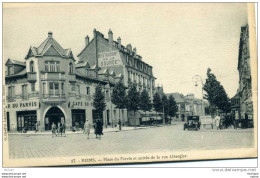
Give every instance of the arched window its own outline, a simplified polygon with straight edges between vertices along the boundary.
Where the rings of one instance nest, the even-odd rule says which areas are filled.
[[[34,62],[32,60],[30,63],[30,72],[33,73],[34,71]]]
[[[73,73],[73,66],[71,62],[69,65],[69,69],[70,73]]]

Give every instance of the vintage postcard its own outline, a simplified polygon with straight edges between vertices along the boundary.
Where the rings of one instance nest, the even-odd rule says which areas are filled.
[[[131,163],[170,162],[177,161],[246,158],[257,157],[257,63],[255,9],[254,4],[246,3],[3,3],[3,57],[2,61],[3,83],[3,139],[3,167],[22,167],[72,165],[93,165]]]

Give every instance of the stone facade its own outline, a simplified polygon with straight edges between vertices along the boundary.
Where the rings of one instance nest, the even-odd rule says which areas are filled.
[[[106,99],[106,109],[103,113],[103,120],[104,126],[112,126],[117,124],[119,117],[119,112],[111,102],[111,94],[113,87],[119,80],[123,79],[123,75],[119,72],[117,76],[113,75],[109,76],[109,79],[105,80],[95,64],[90,64],[86,62],[82,62],[76,63],[71,49],[63,49],[53,37],[53,33],[49,32],[48,37],[39,47],[30,47],[24,62],[8,59],[6,63],[5,89],[6,101],[6,114],[9,131],[20,131],[25,127],[30,130],[34,130],[36,123],[40,131],[50,130],[52,122],[66,122],[66,129],[82,129],[84,123],[87,119],[93,123],[98,117],[93,106],[93,95],[95,91],[95,87],[100,84],[104,91]],[[127,114],[125,110],[121,110],[121,119],[123,124],[127,124]]]
[[[82,61],[87,62],[91,65],[95,65],[103,70],[104,68],[109,70],[104,75],[108,76],[111,75],[119,76],[121,73],[123,76],[124,85],[127,86],[132,82],[136,82],[138,91],[142,91],[145,88],[148,92],[151,100],[155,89],[154,84],[156,79],[153,75],[152,66],[144,62],[141,56],[137,54],[136,48],[132,48],[131,44],[128,44],[126,47],[121,44],[121,39],[119,36],[116,42],[113,39],[113,33],[110,29],[108,33],[108,38],[105,38],[103,34],[95,29],[94,28],[93,34],[93,38],[90,42],[88,35],[85,39],[85,48],[78,55],[79,60]]]

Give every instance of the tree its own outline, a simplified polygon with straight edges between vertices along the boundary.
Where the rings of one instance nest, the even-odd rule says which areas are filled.
[[[139,106],[141,110],[143,110],[145,113],[146,116],[146,112],[151,110],[152,108],[152,104],[147,91],[145,88],[141,93],[140,98],[140,106]]]
[[[140,103],[139,105],[140,101],[140,95],[138,91],[137,93],[136,84],[137,83],[132,83],[134,84],[131,84],[128,91],[127,100],[127,109],[131,111],[134,111],[135,127],[136,129],[136,125],[135,112],[139,109]]]
[[[166,95],[164,94],[163,93],[162,102],[163,116],[163,123],[165,126],[165,119],[166,121],[165,117],[166,118],[168,114],[168,100]]]
[[[170,94],[169,99],[168,109],[169,115],[170,117],[174,117],[175,116],[177,111],[178,111],[178,108],[175,100],[172,94],[171,96]]]
[[[157,112],[161,112],[162,110],[162,102],[160,97],[158,93],[156,92],[153,97],[153,105],[154,109],[156,112],[156,123],[157,121]]]
[[[126,108],[127,103],[126,100],[126,88],[123,83],[121,79],[115,86],[113,89],[111,97],[111,100],[114,105],[116,105],[116,109],[117,107],[119,110],[119,120],[120,118],[120,111],[122,110],[119,109],[122,109]]]
[[[209,109],[212,115],[213,114],[214,114],[217,109],[219,109],[226,113],[229,112],[230,112],[231,106],[230,100],[224,88],[216,78],[216,76],[212,73],[210,68],[208,68],[207,73],[207,77],[206,82],[203,88],[205,90],[207,94],[203,95],[205,96],[203,97],[209,101]]]
[[[94,97],[93,102],[93,106],[97,112],[98,114],[98,118],[100,117],[100,113],[102,113],[105,109],[106,106],[104,92],[103,93],[102,88],[100,84],[98,84],[95,89]]]

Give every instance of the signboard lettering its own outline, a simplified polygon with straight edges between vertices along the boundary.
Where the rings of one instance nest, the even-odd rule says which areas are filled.
[[[98,63],[99,67],[106,67],[113,66],[122,65],[122,61],[120,57],[119,51],[111,51],[109,52],[103,52],[98,54]]]
[[[23,102],[8,104],[7,103],[6,108],[11,108],[9,109],[14,108],[12,109],[24,108],[37,107],[39,106],[39,102],[35,101],[26,101],[28,102]]]

